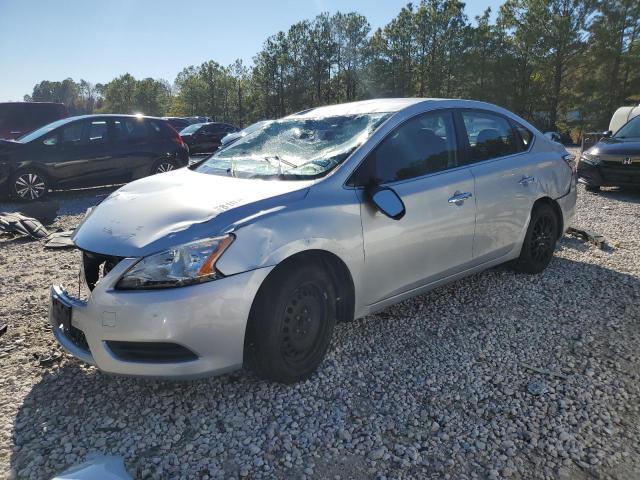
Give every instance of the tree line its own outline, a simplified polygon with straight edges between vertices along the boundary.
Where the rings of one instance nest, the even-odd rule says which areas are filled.
[[[172,84],[165,80],[152,78],[138,79],[127,73],[104,84],[92,84],[83,80],[44,81],[36,85],[25,101],[55,101],[65,103],[72,113],[134,113],[179,116],[202,115],[243,126],[259,119],[276,118],[314,106],[379,97],[440,97],[476,99],[498,104],[521,115],[543,130],[572,131],[576,137],[582,130],[605,129],[616,107],[640,101],[640,0],[507,0],[499,9],[494,22],[489,8],[471,21],[465,13],[465,4],[457,0],[422,0],[408,4],[385,26],[374,31],[365,17],[356,12],[331,14],[323,13],[310,20],[303,20],[267,38],[250,67],[239,60],[226,67],[212,60],[197,66],[188,66],[179,73]]]

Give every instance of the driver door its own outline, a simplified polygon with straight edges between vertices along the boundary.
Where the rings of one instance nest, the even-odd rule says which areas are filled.
[[[405,204],[405,214],[398,221],[388,217],[371,204],[366,190],[361,190],[361,214],[365,256],[364,277],[366,304],[371,305],[462,271],[471,265],[476,213],[474,193],[474,180],[469,168],[460,166],[453,116],[450,111],[437,111],[419,115],[407,121],[386,137],[367,158],[362,167],[365,171],[364,177],[360,171],[357,178],[368,178],[367,183],[386,186],[394,190]]]

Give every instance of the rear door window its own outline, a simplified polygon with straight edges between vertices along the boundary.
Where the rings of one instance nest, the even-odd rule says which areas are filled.
[[[94,120],[89,123],[89,131],[88,140],[91,145],[95,144],[106,143],[108,140],[108,125],[107,120],[101,120]]]
[[[476,111],[462,111],[461,113],[468,141],[471,163],[497,158],[514,154],[520,151],[519,141],[516,136],[508,120],[502,116],[486,112]]]

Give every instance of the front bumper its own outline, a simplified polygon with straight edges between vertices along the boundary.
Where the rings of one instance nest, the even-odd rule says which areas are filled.
[[[86,302],[72,297],[59,286],[52,286],[49,317],[55,337],[64,349],[84,362],[95,365],[103,371],[115,374],[161,378],[190,378],[220,374],[242,367],[245,329],[251,305],[259,287],[273,267],[259,269],[192,286],[171,289],[132,291],[118,291],[113,288],[117,280],[133,263],[135,259],[124,259],[97,284]],[[133,360],[119,356],[116,349],[110,348],[110,342],[153,343],[157,345],[171,344],[186,348],[195,354],[195,358],[184,361]],[[71,309],[71,329],[62,329],[54,311],[54,299]]]
[[[581,183],[594,186],[640,186],[640,165],[636,163],[631,165],[614,164],[610,163],[598,165],[593,165],[583,161],[578,162],[578,175]]]

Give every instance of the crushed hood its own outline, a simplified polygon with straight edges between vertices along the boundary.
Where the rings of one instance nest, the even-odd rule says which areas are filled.
[[[185,168],[135,181],[117,190],[89,213],[74,233],[73,241],[81,249],[101,254],[125,257],[145,256],[190,241],[218,235],[232,230],[235,223],[250,217],[254,219],[261,213],[286,206],[304,197],[311,182],[244,179],[199,173]]]

